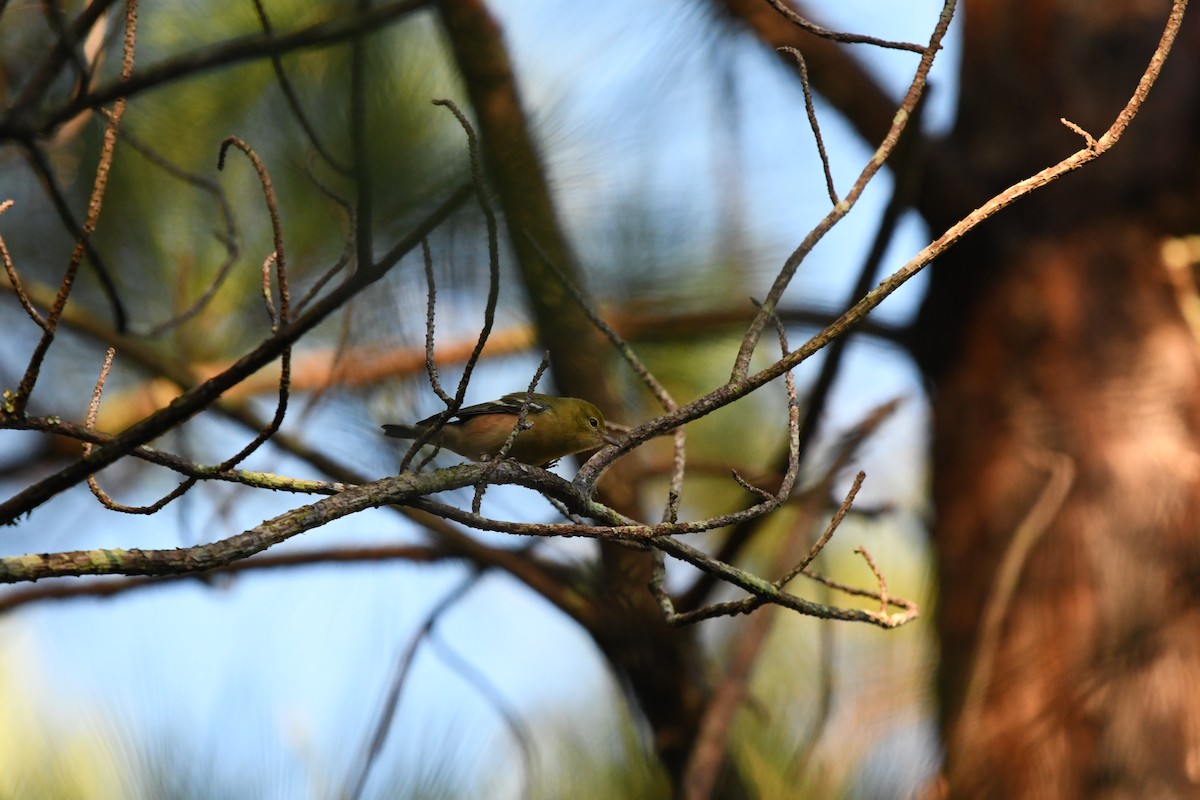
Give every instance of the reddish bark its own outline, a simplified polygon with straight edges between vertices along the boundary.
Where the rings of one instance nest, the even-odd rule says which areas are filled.
[[[1200,26],[1191,18],[1143,112],[1114,152],[997,216],[938,262],[920,327],[923,364],[934,388],[934,537],[939,561],[942,719],[946,742],[946,784],[950,797],[1200,797],[1200,582],[1200,350],[1181,310],[1183,299],[1161,259],[1162,242],[1200,222],[1200,91]],[[1079,139],[1058,121],[1061,116],[1099,133],[1130,95],[1156,44],[1170,4],[1163,2],[1070,3],[1065,0],[976,0],[967,3],[960,119],[944,150],[953,160],[927,187],[921,208],[936,230],[998,190],[1077,148]],[[1015,567],[1011,585],[999,573],[1006,557]]]

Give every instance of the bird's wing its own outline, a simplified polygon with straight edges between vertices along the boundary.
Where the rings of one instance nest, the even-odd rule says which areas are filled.
[[[519,415],[526,402],[526,393],[513,393],[496,400],[460,408],[452,420],[462,420],[484,415],[495,414]],[[542,413],[550,408],[549,404],[542,400],[536,394],[529,399],[527,415]],[[436,420],[437,414],[422,421],[418,425],[428,424]]]

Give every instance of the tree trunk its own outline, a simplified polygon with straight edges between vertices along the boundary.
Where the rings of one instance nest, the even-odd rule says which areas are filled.
[[[946,746],[945,789],[954,798],[1200,797],[1200,431],[1200,349],[1186,313],[1198,302],[1192,265],[1169,270],[1182,248],[1163,244],[1200,223],[1199,27],[1194,17],[1186,25],[1158,85],[1121,144],[1099,160],[1000,214],[937,263],[919,326],[922,365],[933,389],[934,538],[939,561],[942,723]],[[1099,136],[1127,100],[1157,43],[1170,4],[1164,2],[1071,3],[1066,0],[976,0],[967,3],[959,122],[943,149],[954,163],[928,182],[921,209],[936,231],[1010,183],[1062,158],[1081,143],[1058,119],[1064,117]]]

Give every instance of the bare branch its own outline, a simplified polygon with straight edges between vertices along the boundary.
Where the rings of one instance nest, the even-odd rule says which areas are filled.
[[[891,41],[869,36],[832,31],[816,24],[802,17],[791,8],[785,0],[766,0],[769,4],[785,18],[804,31],[823,38],[842,43],[856,43],[867,44],[889,49],[905,50],[922,54],[926,52],[926,47],[919,44]]]
[[[473,187],[478,204],[485,218],[489,259],[489,284],[483,322],[474,347],[467,359],[454,398],[447,401],[447,407],[439,416],[412,444],[401,462],[400,471],[405,470],[421,447],[427,443],[462,406],[471,377],[493,328],[499,293],[499,238],[497,221],[487,194],[485,177],[476,134],[469,121],[454,102],[446,99],[437,99],[432,103],[449,109],[461,126],[467,138]],[[435,304],[434,285],[430,277],[428,284],[429,292],[427,316],[427,352],[431,345]],[[430,373],[431,381],[436,373]]]
[[[29,486],[0,504],[0,524],[10,523],[60,492],[127,454],[134,448],[153,439],[207,407],[223,393],[246,377],[274,360],[285,349],[360,291],[378,279],[405,254],[414,248],[462,202],[470,190],[464,186],[445,201],[396,244],[388,254],[369,269],[360,271],[315,303],[311,309],[245,355],[225,371],[185,393],[171,404],[128,428],[106,446]],[[0,429],[13,426],[19,415],[0,407]]]
[[[17,390],[14,404],[18,414],[24,411],[39,375],[42,364],[54,340],[58,321],[72,289],[78,270],[97,225],[108,183],[116,142],[116,132],[127,104],[123,98],[118,100],[105,130],[102,147],[89,198],[87,214],[54,302],[47,317],[42,336],[35,348]],[[125,77],[132,73],[136,27],[136,0],[127,0],[124,52],[121,74]],[[111,280],[100,266],[100,262],[93,260],[114,304],[118,330],[124,329],[124,313],[113,289]],[[41,166],[49,186],[53,187],[49,165],[42,157],[35,157],[35,162]],[[40,156],[40,150],[31,144],[30,152]],[[65,208],[65,200],[60,207]]]
[[[202,48],[167,59],[131,75],[102,85],[46,112],[36,121],[27,120],[28,105],[34,103],[55,75],[49,73],[43,85],[41,79],[27,87],[30,102],[17,102],[0,122],[0,139],[6,135],[25,141],[35,133],[46,135],[81,112],[122,98],[128,99],[147,91],[210,70],[300,49],[323,46],[372,31],[430,5],[430,0],[398,0],[354,15],[338,15],[331,19],[279,35],[259,34],[239,37],[215,46]],[[89,4],[88,9],[97,8],[102,12],[112,0]],[[93,19],[89,12],[81,15],[81,23]]]
[[[208,581],[267,570],[338,564],[373,564],[393,560],[420,563],[431,563],[464,557],[444,547],[413,545],[394,545],[388,546],[342,547],[331,549],[306,549],[280,553],[265,554],[232,563],[225,567],[201,573],[149,577],[76,579],[25,586],[0,592],[0,615],[33,603],[85,598],[107,598],[145,589],[164,587],[184,581]]]
[[[281,91],[290,110],[317,154],[336,171],[347,175],[352,171],[349,166],[335,156],[324,145],[308,115],[304,110],[283,67],[281,52],[271,52],[269,56]],[[274,30],[262,0],[252,0],[264,34],[268,37],[274,38]]]
[[[194,302],[183,310],[162,321],[145,326],[130,325],[130,332],[149,338],[154,338],[192,319],[205,308],[224,284],[237,260],[238,252],[238,232],[234,216],[227,197],[219,183],[204,176],[186,170],[171,161],[125,127],[119,127],[117,131],[123,142],[166,173],[210,195],[220,211],[222,230],[214,235],[225,249],[226,254],[221,264],[217,267],[209,284]],[[113,113],[101,107],[100,113],[111,120]]]
[[[924,49],[908,90],[895,115],[890,129],[843,200],[839,203],[817,224],[785,262],[764,301],[762,307],[747,331],[733,368],[731,381],[746,379],[753,353],[768,319],[768,314],[774,310],[800,264],[827,232],[851,210],[869,183],[879,171],[899,141],[924,90],[929,71],[953,16],[957,0],[946,0],[927,47]]]
[[[37,310],[23,287],[2,235],[0,235],[0,257],[11,286],[26,314],[45,332],[50,332],[50,324]],[[0,204],[0,216],[12,207],[13,201],[9,199]]]
[[[805,105],[810,127],[814,135],[819,157],[823,168],[828,193],[832,204],[836,206],[839,202],[828,157],[825,148],[814,106],[806,62],[801,52],[796,48],[788,46],[780,48],[780,51],[786,53],[795,60],[799,68],[802,89]]]
[[[725,385],[669,414],[663,415],[636,428],[618,445],[600,451],[582,467],[574,480],[581,489],[592,485],[606,465],[642,442],[703,416],[746,395],[782,375],[843,334],[896,290],[972,229],[1021,198],[1101,156],[1115,145],[1152,87],[1177,34],[1186,0],[1176,0],[1159,44],[1132,97],[1094,147],[1087,147],[1009,187],[960,220],[859,300],[836,320],[787,356],[755,374],[739,376],[738,369]],[[765,324],[766,303],[758,316]],[[757,341],[757,336],[748,334],[746,342]],[[793,256],[808,248],[803,243]],[[828,215],[815,232],[831,219]],[[786,265],[780,279],[788,272]],[[752,323],[750,334],[757,325]]]

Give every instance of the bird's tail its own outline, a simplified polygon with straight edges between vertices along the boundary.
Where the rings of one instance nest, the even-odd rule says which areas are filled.
[[[423,429],[413,425],[395,424],[384,424],[382,427],[386,436],[401,439],[416,439],[423,433]]]

